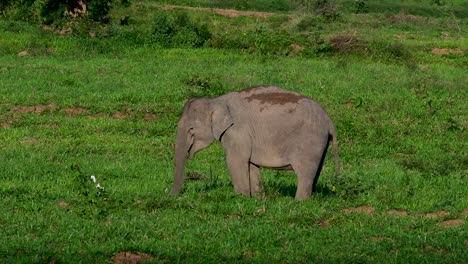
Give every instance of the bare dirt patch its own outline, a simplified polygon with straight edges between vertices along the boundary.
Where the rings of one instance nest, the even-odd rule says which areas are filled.
[[[442,221],[437,224],[438,226],[445,227],[452,227],[462,225],[466,222],[462,219],[449,219],[451,220]]]
[[[321,221],[319,224],[321,228],[327,228],[331,225],[330,224],[328,221],[324,220],[325,221]]]
[[[399,14],[393,15],[388,18],[387,20],[391,23],[415,23],[419,21],[419,19],[417,16],[401,13]]]
[[[34,137],[28,137],[30,136],[26,137],[25,137],[21,139],[21,143],[23,144],[27,144],[32,145],[39,143],[39,139]]]
[[[128,117],[128,115],[124,113],[120,112],[116,112],[112,114],[111,117],[111,118],[116,119],[124,119]]]
[[[425,245],[424,250],[428,252],[433,252],[441,254],[444,254],[449,253],[444,249],[437,249],[429,245]]]
[[[57,110],[57,106],[54,104],[48,104],[46,105],[25,106],[17,106],[12,109],[11,108],[11,112],[18,113],[33,113],[40,114],[46,111],[51,112],[53,112]]]
[[[192,7],[182,6],[167,5],[160,7],[164,10],[167,10],[182,9],[200,11],[218,14],[224,16],[230,17],[232,18],[240,16],[252,16],[260,18],[267,18],[275,14],[273,13],[264,12],[246,11],[241,11],[230,9],[208,8],[202,8]]]
[[[464,215],[465,217],[468,216],[468,208],[467,208],[461,213],[463,217]]]
[[[305,49],[304,47],[297,44],[293,44],[290,46],[290,50],[287,56],[291,58],[296,56],[298,54]]]
[[[57,204],[58,206],[63,207],[67,207],[68,205],[69,204],[64,201],[59,201]]]
[[[88,112],[89,110],[85,108],[77,107],[71,107],[69,108],[65,108],[60,111],[61,112],[69,116],[77,116]]]
[[[348,213],[363,213],[369,215],[373,214],[375,211],[375,209],[373,207],[369,206],[361,206],[359,207],[354,207],[346,208],[342,209],[343,212]]]
[[[13,122],[11,121],[6,121],[1,123],[1,127],[7,129],[12,128],[13,124]]]
[[[21,51],[23,52],[19,52],[18,55],[20,57],[24,57],[29,55],[28,51]]]
[[[386,212],[387,215],[402,216],[407,216],[408,214],[408,212],[404,210],[397,210],[393,209]]]
[[[425,218],[429,218],[433,219],[438,218],[444,216],[446,216],[450,214],[450,212],[443,210],[435,212],[431,213],[426,213],[418,215]]]
[[[453,54],[464,54],[463,50],[462,50],[458,48],[452,48],[454,49],[448,48],[433,48],[431,51],[432,54],[442,55]]]
[[[156,119],[156,115],[149,113],[145,113],[144,118],[146,121],[154,121]]]
[[[137,264],[147,260],[154,260],[155,258],[149,254],[137,252],[136,253],[130,252],[121,252],[114,254],[112,257],[112,263],[117,264]]]
[[[97,114],[89,115],[86,117],[90,119],[95,119],[99,118],[108,117],[109,115],[105,113],[95,113]]]
[[[359,40],[354,34],[341,34],[331,37],[330,41],[333,49],[338,52],[342,53],[357,52],[363,52],[368,51],[368,49],[367,44],[363,41]]]

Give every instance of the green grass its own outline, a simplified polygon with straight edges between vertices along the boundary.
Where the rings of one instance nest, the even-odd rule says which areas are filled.
[[[466,261],[467,181],[467,100],[468,94],[466,19],[417,17],[411,23],[389,22],[383,14],[346,15],[341,22],[320,24],[320,33],[325,40],[334,35],[352,33],[372,48],[373,52],[299,54],[293,57],[236,48],[164,48],[147,40],[154,9],[146,2],[135,5],[128,10],[115,9],[113,17],[129,12],[134,21],[127,27],[121,27],[115,22],[92,37],[79,34],[62,36],[19,22],[0,20],[0,219],[0,263],[108,263],[117,252],[144,252],[154,257],[153,262],[212,263],[314,263],[318,262],[335,263],[462,263]],[[271,84],[300,92],[319,102],[334,120],[340,141],[341,177],[336,181],[333,176],[333,161],[328,157],[315,195],[304,203],[293,200],[297,178],[291,173],[263,170],[264,194],[256,199],[238,196],[233,191],[220,144],[214,144],[187,163],[187,170],[193,179],[185,181],[185,191],[179,196],[168,196],[173,180],[173,150],[177,121],[185,101],[192,96],[233,91],[259,84]],[[229,34],[242,26],[246,32],[254,32],[261,27],[267,32],[281,21],[290,39],[299,40],[310,31],[298,32],[294,25],[301,16],[280,14],[268,19],[247,17],[229,18],[190,10],[190,17],[207,22],[214,35],[224,27]],[[461,49],[465,54],[432,55],[431,48]],[[89,178],[92,174],[106,190],[99,191]],[[142,43],[124,37],[140,31]],[[23,50],[28,50],[29,56],[17,56]],[[397,209],[402,215],[390,214]]]

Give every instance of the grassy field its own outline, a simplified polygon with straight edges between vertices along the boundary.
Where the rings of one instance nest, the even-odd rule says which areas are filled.
[[[160,7],[175,1],[135,1],[129,8],[118,7],[113,10],[111,24],[104,26],[70,24],[72,32],[0,18],[0,263],[127,263],[130,259],[159,263],[465,263],[468,259],[467,219],[468,215],[467,151],[468,47],[468,19],[448,13],[436,15],[406,12],[407,7],[386,13],[375,7],[365,14],[348,13],[344,0],[340,19],[331,22],[300,12],[288,1],[278,1],[278,6],[261,8],[266,1],[253,1],[250,7],[226,6],[224,1],[184,1],[185,5],[273,12],[266,17],[253,14],[230,17],[205,10]],[[222,148],[217,142],[187,163],[187,177],[184,192],[177,196],[168,196],[173,180],[173,162],[176,125],[185,101],[194,96],[212,96],[261,84],[270,84],[301,92],[317,101],[327,110],[338,130],[342,173],[338,179],[333,178],[333,160],[328,157],[318,185],[318,191],[309,201],[294,201],[296,179],[293,173],[262,170],[264,192],[261,197],[251,198],[236,195],[232,188]],[[191,20],[167,43],[154,32],[165,18],[180,20],[186,16]],[[188,28],[202,28],[198,25],[207,25],[212,37],[201,46],[179,41]],[[406,3],[416,10],[436,8],[421,1]],[[453,1],[455,7],[464,12],[463,1]],[[129,15],[129,25],[121,25],[120,18]],[[380,4],[398,6],[399,1],[385,1]],[[104,189],[96,188],[92,175]],[[369,1],[370,9],[377,1]]]

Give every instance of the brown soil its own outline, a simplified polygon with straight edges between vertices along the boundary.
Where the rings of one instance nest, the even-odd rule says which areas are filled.
[[[320,227],[324,228],[328,228],[330,225],[331,224],[327,221],[322,221],[319,223]]]
[[[18,113],[33,113],[40,114],[46,111],[52,112],[56,111],[57,107],[55,104],[47,104],[49,105],[45,105],[27,106],[17,106],[10,110],[13,112]]]
[[[0,124],[2,128],[8,129],[13,127],[12,126],[13,122],[11,121],[7,121],[3,122]]]
[[[202,8],[192,7],[182,6],[166,5],[161,7],[164,10],[169,10],[180,9],[193,10],[207,12],[218,14],[224,16],[230,17],[247,16],[252,16],[260,18],[267,18],[275,14],[273,13],[264,12],[246,11],[241,11],[230,9],[207,8]]]
[[[108,115],[104,113],[99,113],[92,115],[90,115],[86,116],[90,119],[102,118],[103,117],[108,117]]]
[[[68,108],[65,108],[60,111],[61,112],[67,114],[65,115],[73,116],[77,116],[88,112],[89,110],[84,108],[78,107],[72,107]]]
[[[39,143],[39,139],[34,137],[23,137],[25,138],[21,139],[21,143],[24,144],[29,144],[31,145]]]
[[[398,210],[392,209],[394,210],[390,210],[386,212],[388,215],[401,216],[407,216],[408,214],[408,212],[404,210]]]
[[[64,207],[69,206],[67,205],[69,204],[64,201],[60,201],[56,204],[61,207]]]
[[[122,119],[127,118],[127,115],[121,112],[116,112],[114,113],[110,116],[114,119]]]
[[[425,251],[438,253],[440,254],[449,253],[446,250],[442,249],[437,249],[429,245],[426,245],[424,248]]]
[[[341,34],[339,35],[333,36],[330,40],[333,49],[341,53],[346,53],[355,51],[356,52],[369,50],[365,42],[359,40],[352,34]]]
[[[449,219],[451,220],[442,221],[437,224],[438,226],[445,227],[452,227],[462,225],[466,222],[462,219]]]
[[[21,51],[23,52],[19,52],[18,55],[20,57],[24,57],[29,55],[28,51]]]
[[[420,214],[419,216],[426,218],[430,218],[432,219],[437,218],[451,214],[450,213],[450,212],[442,210],[440,211],[439,211],[431,213]]]
[[[150,113],[146,113],[144,116],[144,119],[147,121],[154,121],[156,119],[156,115]]]
[[[461,213],[462,215],[463,216],[468,216],[468,208],[467,208]]]
[[[404,14],[400,13],[389,17],[388,20],[391,23],[414,23],[418,22],[418,17],[413,15]]]
[[[370,215],[374,213],[375,211],[375,209],[373,207],[369,206],[361,206],[359,207],[354,207],[346,208],[342,209],[343,212],[348,213],[362,213]]]
[[[117,253],[112,256],[112,263],[117,264],[136,264],[144,262],[142,261],[150,260],[154,259],[154,257],[148,254],[138,252],[134,253],[130,252],[119,252],[121,253]]]
[[[464,54],[463,50],[462,50],[458,48],[451,49],[447,48],[433,48],[431,51],[432,54],[444,55],[451,54]]]
[[[305,49],[304,47],[297,44],[293,44],[289,47],[291,47],[291,49],[288,54],[288,57],[294,57],[299,53]]]

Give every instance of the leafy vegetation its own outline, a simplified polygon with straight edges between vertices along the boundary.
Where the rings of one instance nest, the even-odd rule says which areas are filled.
[[[84,17],[54,19],[52,24],[42,20],[21,19],[21,9],[1,1],[0,38],[0,228],[0,262],[12,263],[118,263],[130,258],[152,262],[231,263],[380,262],[401,263],[461,263],[466,260],[467,182],[467,122],[468,50],[466,4],[461,1],[153,1],[114,2],[107,16],[109,21],[95,21]],[[262,169],[264,191],[259,198],[237,196],[233,191],[221,147],[216,143],[188,162],[185,191],[179,196],[168,196],[173,180],[173,154],[176,125],[185,101],[191,97],[214,96],[259,84],[271,84],[301,92],[322,104],[337,125],[342,173],[337,179],[333,174],[333,161],[327,158],[316,193],[310,200],[298,202],[293,199],[296,185],[294,173]],[[326,19],[319,13],[301,8],[300,4],[320,2],[334,3],[338,15],[335,20]],[[209,8],[235,8],[243,11],[219,11]],[[175,3],[189,7],[164,6]]]

